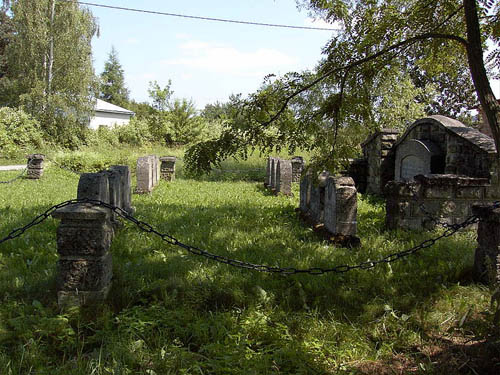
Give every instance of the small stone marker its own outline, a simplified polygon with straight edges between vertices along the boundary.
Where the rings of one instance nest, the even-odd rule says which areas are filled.
[[[42,154],[31,154],[26,158],[28,158],[27,167],[27,178],[32,179],[39,179],[42,177],[44,170],[43,161],[44,163],[45,156]]]
[[[291,159],[292,167],[292,183],[296,183],[300,182],[302,171],[304,170],[305,164],[303,157],[299,156],[295,156]]]
[[[272,163],[273,157],[269,156],[267,160],[266,171],[266,178],[264,184],[265,187],[271,187],[272,183],[272,177],[271,173]]]
[[[318,184],[312,184],[311,189],[309,209],[310,207],[310,216],[313,221],[317,224],[322,224],[324,221],[324,200],[326,181],[329,176],[329,172],[325,171],[318,176]]]
[[[277,164],[276,175],[276,193],[280,193],[288,196],[292,195],[291,187],[292,181],[292,165],[291,161],[287,160],[280,159]]]
[[[134,193],[141,194],[150,193],[153,189],[154,185],[153,180],[154,179],[153,172],[153,159],[149,156],[145,156],[143,157],[139,157],[137,161],[136,175],[137,179],[137,185]]]
[[[135,210],[131,205],[131,181],[130,170],[128,166],[116,165],[110,167],[110,171],[115,171],[119,173],[120,177],[120,181],[121,187],[120,185],[121,199],[120,197],[121,206],[119,206],[129,214],[133,214]]]
[[[165,157],[160,157],[161,165],[160,174],[162,179],[166,181],[171,181],[175,180],[175,169],[176,157],[174,156],[163,156]]]
[[[331,233],[335,235],[355,236],[357,232],[357,192],[352,178],[348,177],[329,177],[326,181],[324,204],[324,224],[326,229]]]
[[[78,186],[77,191],[77,199],[88,199],[99,200],[110,204],[110,193],[108,176],[102,172],[97,173],[85,173],[81,175]]]
[[[272,191],[276,190],[276,175],[277,163],[279,160],[279,158],[272,158],[271,161],[271,182],[270,187]]]

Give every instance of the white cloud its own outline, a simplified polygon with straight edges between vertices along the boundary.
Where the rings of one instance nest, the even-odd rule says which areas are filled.
[[[213,73],[221,73],[243,77],[262,77],[266,72],[280,70],[287,71],[296,67],[299,62],[298,58],[286,54],[276,49],[261,48],[251,51],[246,51],[222,44],[218,43],[212,43],[196,40],[188,40],[179,46],[181,53],[179,58],[175,58],[161,61],[165,65],[177,65],[201,70]]]

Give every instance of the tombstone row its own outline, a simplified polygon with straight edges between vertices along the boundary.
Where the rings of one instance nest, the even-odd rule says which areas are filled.
[[[137,161],[137,167],[136,171],[137,183],[135,193],[140,194],[144,194],[149,193],[158,185],[160,178],[167,181],[173,181],[175,178],[175,166],[176,158],[172,156],[167,156],[158,158],[156,155],[149,155],[147,156],[139,157]]]
[[[93,301],[103,301],[107,296],[111,287],[112,269],[112,257],[109,251],[114,232],[118,226],[114,211],[106,208],[85,203],[63,207],[55,211],[51,216],[62,221],[57,230],[57,245],[59,257],[57,268],[57,297],[59,306],[74,305],[83,305]],[[77,199],[89,199],[101,201],[120,208],[130,215],[134,212],[131,202],[131,178],[128,166],[112,166],[107,170],[96,173],[85,173],[81,175],[78,185],[77,194]]]
[[[292,195],[291,189],[292,183],[300,182],[300,177],[304,168],[304,158],[297,156],[289,160],[282,159],[275,157],[268,157],[266,172],[266,179],[264,185],[276,194],[280,193],[286,195]]]
[[[323,224],[325,229],[332,235],[352,236],[356,236],[357,230],[357,191],[353,179],[349,177],[330,176],[329,172],[323,172],[318,177],[315,182],[311,173],[305,174],[302,179],[300,185],[300,204],[299,209],[301,213],[316,225]]]

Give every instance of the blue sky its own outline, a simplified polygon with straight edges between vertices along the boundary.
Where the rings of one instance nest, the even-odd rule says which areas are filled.
[[[284,74],[290,71],[300,71],[313,68],[321,57],[321,49],[334,34],[329,31],[297,30],[214,22],[123,11],[89,6],[90,10],[98,19],[100,26],[100,37],[93,40],[94,67],[97,73],[101,73],[112,46],[116,48],[132,98],[138,101],[149,101],[147,90],[150,81],[156,80],[163,88],[170,78],[175,97],[192,99],[200,110],[208,103],[227,100],[230,94],[254,92],[260,85],[264,76],[271,73]],[[189,0],[179,1],[157,0],[86,0],[91,3],[205,17],[232,19],[266,23],[335,28],[320,21],[313,23],[306,10],[299,11],[294,0]],[[491,83],[496,95],[500,97],[500,84],[498,80]]]
[[[321,49],[332,36],[331,31],[296,30],[213,22],[114,10],[90,6],[90,10],[98,19],[100,27],[100,37],[93,40],[94,67],[97,73],[101,73],[112,46],[116,49],[125,74],[126,83],[134,100],[148,101],[148,82],[155,80],[163,87],[170,78],[175,97],[191,98],[200,109],[208,103],[227,100],[230,94],[247,94],[256,90],[267,73],[283,74],[287,72],[312,69],[321,57]],[[92,3],[189,15],[301,26],[332,27],[321,22],[312,23],[306,10],[298,11],[294,0],[212,0],[208,1],[196,0],[173,1],[151,0],[87,0]]]

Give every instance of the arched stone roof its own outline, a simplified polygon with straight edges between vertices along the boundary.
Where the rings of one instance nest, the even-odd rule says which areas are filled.
[[[433,115],[428,117],[416,120],[395,143],[393,147],[397,147],[400,143],[404,141],[408,134],[416,127],[422,124],[436,124],[442,127],[446,130],[459,136],[465,139],[483,151],[489,154],[496,154],[496,149],[495,144],[493,139],[477,130],[467,126],[457,120],[441,115]]]

